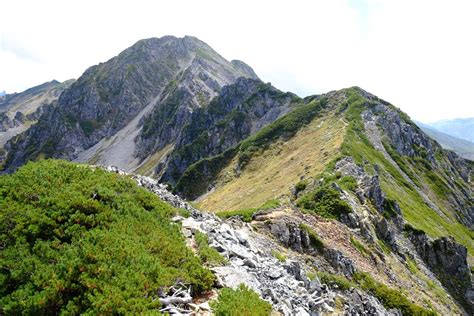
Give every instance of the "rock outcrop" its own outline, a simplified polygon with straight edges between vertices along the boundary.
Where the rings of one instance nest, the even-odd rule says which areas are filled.
[[[420,231],[408,229],[409,237],[418,253],[428,267],[434,272],[437,277],[446,287],[454,297],[465,306],[468,312],[474,313],[473,295],[474,291],[474,283],[471,278],[471,274],[469,266],[467,262],[467,249],[463,246],[455,242],[453,238],[449,237],[444,237],[433,240]]]
[[[60,94],[72,83],[72,79],[61,83],[54,80],[19,93],[7,94],[0,99],[0,148],[4,146],[9,140],[28,129],[29,126],[38,120],[45,107],[55,103]],[[3,158],[0,162],[4,161]]]
[[[185,218],[178,216],[172,220],[181,223],[183,230],[183,235],[191,241],[195,232],[199,231],[207,234],[210,246],[220,252],[228,261],[227,265],[211,268],[217,277],[219,286],[235,288],[244,283],[272,304],[274,310],[279,312],[283,315],[319,315],[323,313],[332,313],[335,309],[335,298],[339,297],[345,301],[344,313],[350,315],[398,315],[396,311],[387,311],[377,299],[366,293],[358,290],[342,291],[336,291],[321,283],[317,277],[310,279],[306,273],[307,267],[296,257],[292,257],[283,262],[279,261],[271,252],[280,247],[274,240],[253,230],[249,225],[238,220],[232,219],[225,221],[212,214],[201,212],[167,190],[165,185],[159,183],[155,180],[147,177],[131,174],[130,176],[141,186],[156,194],[165,201],[176,207],[188,210],[192,216]],[[186,311],[196,308],[195,304],[185,302],[190,301],[185,297],[186,301],[181,305]],[[343,263],[340,254],[333,251],[331,255],[333,261]],[[106,170],[123,174],[127,173],[115,167],[107,167]],[[166,308],[173,313],[179,313],[179,309]],[[166,300],[173,296],[173,292],[167,296],[163,296]],[[292,226],[295,232],[297,227]],[[305,234],[300,231],[300,236]],[[289,245],[293,244],[288,239]]]

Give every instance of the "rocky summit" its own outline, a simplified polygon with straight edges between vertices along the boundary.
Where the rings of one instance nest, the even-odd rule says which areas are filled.
[[[0,96],[0,196],[2,259],[0,263],[0,314],[123,314],[160,313],[198,315],[470,315],[474,314],[474,233],[473,162],[447,150],[391,103],[356,86],[305,97],[281,90],[260,80],[251,67],[239,60],[228,61],[196,37],[166,37],[141,40],[106,62],[88,68],[80,78],[62,83],[52,81],[17,94]]]

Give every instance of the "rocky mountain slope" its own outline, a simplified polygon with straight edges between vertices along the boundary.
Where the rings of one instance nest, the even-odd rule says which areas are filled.
[[[20,93],[7,94],[0,97],[0,147],[3,147],[6,142],[16,135],[28,129],[31,125],[35,123],[44,111],[45,107],[57,100],[61,92],[67,88],[72,83],[72,79],[63,83],[53,80],[53,81],[42,84],[26,90]]]
[[[408,282],[399,270],[404,267],[421,279],[422,288],[412,291],[413,296],[418,290],[440,296],[439,290],[425,282],[435,275],[448,292],[468,310],[472,308],[472,283],[467,261],[472,263],[474,250],[473,233],[472,163],[442,149],[439,144],[429,138],[404,114],[386,102],[358,88],[352,88],[305,100],[292,111],[222,154],[201,160],[188,168],[178,181],[175,190],[180,194],[196,201],[200,207],[225,215],[248,216],[257,212],[270,200],[274,199],[313,215],[340,221],[347,226],[339,234],[348,229],[346,239],[358,240],[353,247],[367,254],[384,253],[383,245],[387,245],[392,267],[386,267],[387,257],[383,256],[382,263],[358,262],[355,266],[363,271],[374,264],[384,271],[385,277],[391,278],[394,286],[405,287]],[[337,240],[331,246],[344,252],[353,260],[354,252],[344,246],[344,240]],[[314,228],[318,236],[332,234],[317,224]],[[282,217],[288,222],[288,213],[270,216],[270,224]],[[457,252],[463,259],[448,259]],[[464,262],[462,267],[451,267],[455,262]],[[369,269],[372,275],[377,275],[376,271]],[[445,239],[450,235],[455,239]]]
[[[468,314],[474,312],[474,294],[471,268],[474,263],[474,220],[473,177],[474,163],[444,149],[426,134],[405,114],[387,102],[357,87],[301,98],[260,81],[250,67],[239,61],[228,62],[204,43],[193,37],[170,37],[142,40],[109,61],[90,68],[49,106],[34,125],[5,144],[4,170],[10,173],[28,161],[52,157],[99,165],[114,165],[128,172],[150,176],[156,179],[132,176],[143,186],[191,212],[190,219],[178,218],[190,246],[196,248],[197,231],[208,236],[209,246],[226,259],[228,264],[213,268],[222,286],[237,287],[240,280],[272,304],[274,309],[286,315],[293,313],[332,312],[347,314]],[[164,189],[167,183],[168,188],[200,209],[217,214],[201,213]],[[172,308],[187,309],[193,307],[186,303]]]
[[[231,84],[239,77],[257,78],[251,68],[238,61],[228,62],[204,43],[193,37],[177,38],[169,36],[158,39],[154,38],[140,41],[107,62],[91,67],[59,97],[57,106],[44,113],[37,124],[5,147],[10,152],[6,165],[8,170],[12,170],[28,160],[40,157],[53,157],[79,161],[116,165],[128,170],[132,170],[144,164],[155,166],[159,161],[159,151],[167,146],[172,146],[194,110],[206,105],[220,90],[223,86]],[[145,161],[145,155],[153,155],[154,161]],[[161,130],[154,131],[158,123]]]
[[[470,160],[474,160],[474,143],[467,140],[455,137],[439,131],[425,124],[418,122],[415,123],[430,137],[435,140],[445,149],[450,150],[455,152],[462,157]]]

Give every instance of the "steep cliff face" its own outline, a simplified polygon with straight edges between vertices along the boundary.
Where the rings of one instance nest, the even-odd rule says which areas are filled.
[[[158,173],[163,172],[161,179],[174,184],[188,167],[201,159],[219,154],[236,145],[245,138],[253,134],[276,119],[290,111],[300,99],[291,93],[284,93],[276,89],[269,84],[265,84],[259,80],[240,78],[235,84],[224,87],[218,97],[212,100],[210,104],[195,111],[192,115],[189,123],[184,128],[176,143],[174,150],[165,163],[161,164]]]
[[[6,162],[7,170],[13,170],[28,160],[40,157],[54,157],[80,161],[89,161],[106,164],[115,164],[127,169],[135,168],[140,162],[139,157],[152,153],[165,143],[176,137],[181,129],[187,122],[193,110],[207,104],[218,92],[224,86],[232,83],[241,76],[257,77],[249,67],[240,62],[232,64],[224,59],[204,43],[193,37],[175,38],[170,35],[159,39],[155,38],[140,41],[117,56],[106,62],[90,68],[60,96],[57,107],[41,117],[38,124],[12,142],[8,147],[10,153]],[[136,147],[135,138],[140,135]],[[161,113],[167,114],[164,119]]]

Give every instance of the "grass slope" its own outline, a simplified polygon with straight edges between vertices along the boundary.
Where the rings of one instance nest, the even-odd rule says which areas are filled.
[[[237,156],[218,174],[218,183],[216,189],[199,200],[199,206],[206,210],[217,211],[256,208],[270,199],[290,194],[291,185],[297,183],[303,177],[314,176],[322,172],[325,167],[337,154],[342,141],[344,126],[343,122],[333,115],[329,115],[324,118],[317,118],[301,129],[292,137],[285,141],[281,140],[271,143],[265,148],[258,151],[254,150],[247,160],[243,171],[237,176],[235,172],[235,166],[240,163]],[[255,146],[246,146],[243,148],[250,148]]]

